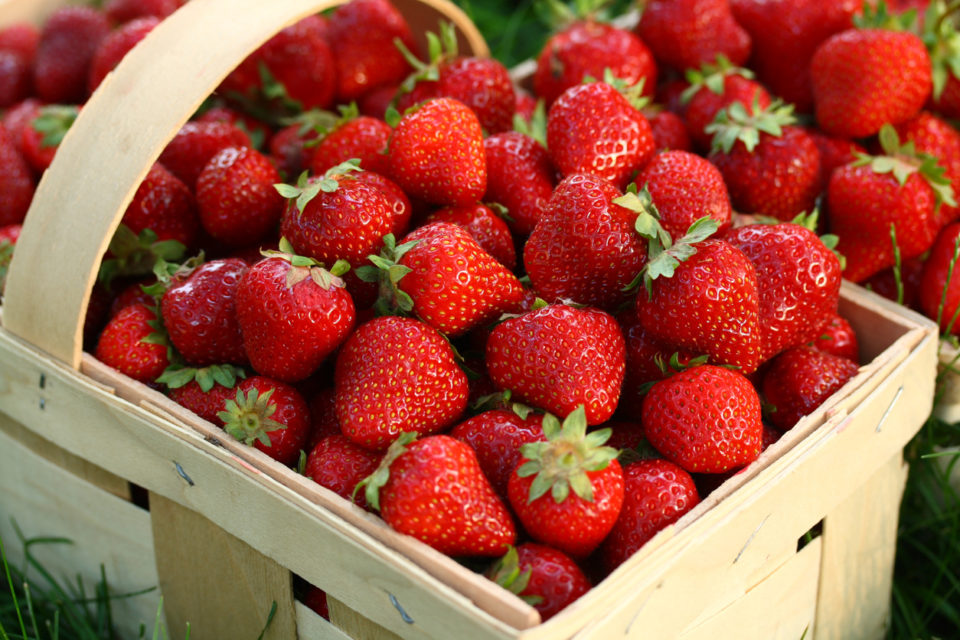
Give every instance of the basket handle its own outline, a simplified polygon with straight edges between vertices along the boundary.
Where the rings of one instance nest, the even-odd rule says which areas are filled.
[[[17,244],[16,257],[9,270],[3,302],[3,327],[77,370],[80,366],[84,317],[100,261],[135,191],[167,143],[236,65],[275,33],[305,16],[342,4],[344,0],[192,0],[157,26],[101,84],[63,140],[54,161],[40,180]],[[419,36],[426,30],[436,30],[439,19],[453,21],[461,37],[461,50],[478,55],[490,54],[484,40],[467,16],[447,0],[392,0]]]

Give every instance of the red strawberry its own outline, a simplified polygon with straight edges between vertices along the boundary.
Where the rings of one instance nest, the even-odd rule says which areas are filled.
[[[329,613],[329,609],[326,592],[312,585],[303,597],[302,602],[316,614],[329,621],[330,617]]]
[[[0,295],[2,295],[7,272],[14,253],[14,248],[20,234],[21,228],[21,224],[9,224],[11,225],[0,226]]]
[[[159,17],[150,16],[133,20],[128,22],[105,37],[100,43],[92,59],[87,84],[88,92],[92,93],[100,84],[105,77],[117,66],[124,56],[150,32],[160,21]]]
[[[758,83],[754,81],[752,71],[732,66],[727,60],[721,60],[714,64],[706,64],[698,70],[691,70],[686,73],[689,86],[681,95],[680,101],[686,105],[683,112],[688,132],[696,148],[706,151],[710,149],[713,136],[705,130],[713,122],[720,111],[737,102],[743,105],[749,113],[761,109],[767,108],[773,100],[769,93]]]
[[[714,61],[718,55],[723,55],[737,65],[745,63],[751,52],[751,37],[734,19],[728,0],[650,0],[644,7],[636,32],[649,46],[658,62],[680,71]]]
[[[0,48],[0,109],[5,109],[27,98],[32,92],[32,74],[30,62],[20,54],[16,52]]]
[[[354,305],[341,280],[332,273],[322,268],[314,261],[284,252],[265,259],[249,268],[241,279],[235,302],[244,345],[252,366],[258,373],[285,381],[299,381],[313,373],[326,357],[336,349],[352,331],[355,320]]]
[[[198,177],[206,165],[217,152],[226,147],[235,146],[251,146],[250,138],[244,131],[233,125],[223,122],[199,122],[194,121],[185,123],[161,153],[159,160],[167,169],[181,180],[193,192]]]
[[[269,145],[272,140],[273,133],[269,124],[247,113],[223,104],[216,104],[196,117],[196,122],[219,122],[233,125],[248,134],[253,147],[259,150]]]
[[[5,131],[18,151],[22,154],[23,152],[22,142],[24,129],[31,124],[37,114],[39,109],[44,104],[35,98],[28,98],[5,110],[0,120]]]
[[[336,364],[336,409],[343,433],[355,442],[367,448],[378,450],[386,449],[405,429],[425,435],[441,431],[455,424],[466,407],[469,390],[466,376],[457,366],[453,351],[448,342],[434,329],[415,319],[388,316],[374,319],[358,327],[341,349]]]
[[[0,128],[0,226],[4,226],[21,223],[25,217],[33,197],[35,186],[33,177],[30,168],[4,129]]]
[[[32,62],[36,52],[40,38],[40,32],[37,26],[28,22],[15,22],[0,28],[0,50],[10,51],[18,54],[28,61]]]
[[[226,432],[244,444],[251,445],[283,464],[288,465],[295,463],[309,436],[310,418],[306,402],[297,390],[288,384],[263,376],[254,376],[241,381],[237,386],[236,399],[226,401],[224,410],[218,414]]]
[[[143,17],[152,16],[162,19],[172,14],[182,4],[182,0],[107,0],[103,5],[104,12],[112,23],[121,24]]]
[[[951,261],[956,262],[957,245],[960,234],[960,222],[955,222],[946,226],[938,235],[927,260],[923,267],[918,292],[918,306],[925,315],[938,323],[942,333],[960,334],[960,322],[954,318],[960,305],[960,269],[955,264],[952,273],[950,267]]]
[[[78,115],[78,108],[70,105],[48,105],[38,107],[34,115],[22,130],[20,146],[24,157],[37,174],[42,173],[52,162],[60,143]]]
[[[136,380],[146,383],[151,383],[162,374],[169,364],[167,347],[163,340],[150,338],[158,331],[156,327],[157,315],[148,305],[136,304],[127,307],[110,319],[100,335],[94,354],[96,358],[105,364]]]
[[[572,173],[558,185],[541,218],[524,247],[523,262],[533,288],[539,296],[550,302],[566,299],[579,303],[609,310],[628,300],[631,295],[624,291],[641,270],[647,256],[646,241],[634,229],[639,211],[620,204],[621,192],[610,182],[596,175]]]
[[[529,235],[541,217],[543,209],[550,198],[556,181],[554,171],[548,153],[543,145],[527,135],[517,132],[506,132],[488,137],[484,142],[487,176],[487,189],[484,200],[496,202],[506,207],[511,220],[511,226],[519,235]]]
[[[816,129],[808,128],[807,133],[816,145],[820,153],[821,183],[825,189],[835,169],[855,161],[859,154],[867,154],[866,148],[849,139],[830,136]]]
[[[198,415],[202,418],[222,428],[223,423],[218,414],[225,410],[226,402],[236,397],[235,384],[228,386],[215,382],[206,391],[202,388],[200,383],[196,378],[183,385],[173,388],[168,388],[168,395],[174,401]]]
[[[316,130],[310,127],[305,127],[299,123],[294,123],[282,128],[270,137],[269,144],[270,158],[285,179],[291,180],[309,167],[313,152],[313,146],[320,135]]]
[[[761,450],[762,429],[760,399],[750,381],[742,374],[732,370],[712,365],[700,365],[684,371],[657,383],[652,387],[643,404],[643,424],[648,441],[669,460],[691,473],[722,473],[745,465],[757,458]]]
[[[899,137],[903,142],[912,142],[917,152],[933,156],[944,170],[944,177],[950,181],[955,195],[960,191],[960,133],[950,123],[928,112],[922,111],[914,118],[895,127]],[[960,209],[952,206],[941,206],[939,212],[944,225],[960,216]]]
[[[791,429],[801,417],[809,414],[840,388],[858,372],[858,366],[856,362],[804,346],[800,346],[786,351],[776,357],[765,371],[762,386],[766,402],[774,407],[768,417],[778,429],[784,430]]]
[[[58,9],[47,19],[43,26],[35,57],[33,82],[37,96],[46,102],[52,103],[81,104],[87,96],[87,81],[92,60],[101,41],[108,35],[110,27],[107,18],[101,11],[88,7],[71,6]]]
[[[415,440],[416,434],[404,433],[390,448],[384,457],[379,470],[370,477],[366,487],[367,500],[393,529],[411,536],[450,556],[499,556],[516,541],[516,529],[507,507],[496,494],[483,474],[472,448],[465,443],[445,435],[434,435]]]
[[[125,212],[122,221],[136,236],[146,229],[152,230],[159,240],[174,240],[189,248],[196,247],[200,230],[200,224],[193,195],[190,189],[180,180],[159,163],[154,163],[139,186]]]
[[[396,125],[389,143],[389,175],[409,196],[440,205],[464,205],[471,204],[481,199],[486,190],[486,166],[482,130],[475,114],[464,104],[450,98],[438,98],[427,101],[403,115]]]
[[[882,270],[860,283],[865,287],[880,295],[912,309],[919,309],[918,298],[922,274],[927,257],[924,253],[915,258],[902,260],[898,275],[894,266]]]
[[[580,405],[586,405],[587,422],[592,425],[603,423],[611,417],[618,401],[625,368],[625,346],[620,328],[611,316],[597,309],[578,309],[562,304],[554,304],[504,321],[493,330],[486,345],[487,370],[499,388],[512,390],[514,398],[560,416],[567,416]]]
[[[654,143],[656,151],[692,151],[693,144],[687,131],[685,122],[680,116],[669,111],[660,111],[648,116],[654,139]]]
[[[584,558],[600,545],[615,523],[624,500],[624,484],[622,470],[616,458],[617,450],[602,445],[611,433],[606,429],[586,434],[587,422],[584,409],[580,404],[562,423],[549,413],[543,417],[543,431],[547,441],[530,443],[521,447],[523,459],[510,478],[508,485],[509,502],[525,529],[535,541],[549,545],[575,558]]]
[[[438,210],[430,214],[424,223],[443,222],[457,225],[467,231],[483,249],[509,270],[513,270],[516,266],[516,253],[514,241],[506,222],[490,207],[481,203],[461,207],[449,207]]]
[[[577,564],[569,556],[549,546],[533,543],[526,543],[512,548],[487,571],[486,576],[533,606],[540,614],[542,621],[547,621],[592,588],[591,583]]]
[[[319,175],[340,164],[354,158],[359,159],[359,165],[362,169],[378,173],[385,173],[387,168],[386,149],[392,129],[382,120],[357,114],[353,111],[347,111],[337,125],[320,138],[319,142],[312,150],[312,157],[309,167],[312,174]]]
[[[660,530],[675,522],[699,503],[700,499],[693,479],[687,471],[670,461],[661,459],[647,459],[627,464],[623,469],[625,492],[625,499],[618,519],[602,546],[603,563],[607,571],[612,571],[636,552]]]
[[[336,415],[335,390],[332,386],[317,392],[309,401],[309,405],[312,422],[311,435],[309,444],[311,448],[316,446],[324,438],[334,435],[341,435],[342,431]]]
[[[565,176],[580,173],[593,173],[610,181],[619,188],[624,188],[632,175],[649,161],[655,151],[651,125],[631,100],[608,82],[590,82],[572,87],[559,96],[550,108],[547,121],[547,145],[553,165]]]
[[[274,187],[280,180],[280,175],[266,156],[252,148],[229,146],[217,151],[198,176],[196,184],[196,196],[200,221],[205,231],[217,241],[231,247],[240,247],[256,244],[272,233],[278,226],[284,209],[284,200]]]
[[[331,435],[318,442],[309,454],[304,472],[306,476],[345,499],[353,502],[363,509],[370,509],[363,491],[354,491],[358,484],[377,469],[384,455],[363,448],[342,435]]]
[[[847,320],[838,314],[834,314],[821,328],[816,338],[807,345],[820,351],[848,359],[854,362],[859,362],[859,344],[855,331]]]

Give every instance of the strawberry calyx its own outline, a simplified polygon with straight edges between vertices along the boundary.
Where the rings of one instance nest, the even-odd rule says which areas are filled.
[[[646,79],[642,77],[634,84],[630,84],[625,80],[614,75],[609,67],[604,69],[602,82],[608,84],[618,91],[637,111],[643,110],[650,102],[650,98],[644,95],[643,91]],[[583,83],[587,83],[598,82],[593,76],[588,75],[583,78]]]
[[[660,353],[654,355],[654,362],[664,375],[672,375],[700,365],[706,364],[709,359],[709,355],[705,354],[690,359],[683,364],[680,360],[678,352],[674,352],[667,361]]]
[[[558,418],[548,413],[544,415],[542,422],[545,442],[526,443],[519,448],[526,460],[515,472],[522,478],[534,476],[528,498],[529,504],[550,492],[552,499],[558,504],[563,503],[569,496],[571,491],[580,498],[588,502],[594,502],[593,486],[587,473],[604,469],[618,456],[618,449],[604,445],[612,433],[611,428],[604,428],[588,433],[584,405],[581,404],[560,423]]]
[[[802,212],[796,215],[789,223],[803,227],[817,234],[822,243],[836,256],[840,264],[841,272],[846,266],[846,257],[836,249],[839,243],[839,236],[835,234],[818,234],[820,209],[816,207],[810,213]],[[771,216],[757,215],[752,217],[754,224],[759,224],[772,225],[783,224],[784,221]]]
[[[928,50],[931,60],[934,101],[939,99],[950,76],[960,79],[960,34],[953,19],[960,10],[960,2],[947,3],[942,0],[934,0],[928,7],[923,23],[924,27],[920,36]]]
[[[663,455],[644,437],[635,447],[621,450],[617,460],[624,465],[645,460],[663,459]]]
[[[705,128],[706,133],[713,135],[712,142],[712,151],[717,152],[730,153],[738,141],[743,143],[748,152],[752,152],[760,142],[760,134],[764,133],[774,137],[782,137],[783,127],[795,124],[797,120],[793,112],[795,107],[778,99],[765,108],[760,107],[758,93],[754,93],[752,113],[748,112],[746,106],[738,101],[718,111],[713,122]]]
[[[329,291],[331,287],[345,287],[345,283],[340,276],[345,274],[352,268],[347,260],[337,260],[330,269],[325,268],[324,264],[310,257],[297,255],[289,241],[284,236],[279,243],[279,250],[267,250],[261,251],[261,255],[268,258],[274,257],[283,259],[290,263],[291,267],[287,273],[285,284],[288,289],[292,289],[295,285],[310,278],[317,286]]]
[[[338,105],[339,115],[330,111],[314,108],[282,121],[283,126],[298,125],[297,134],[300,138],[307,138],[303,145],[308,148],[318,145],[325,135],[359,116],[359,109],[354,101],[346,105]],[[314,137],[309,134],[316,134]]]
[[[208,392],[217,384],[227,388],[233,388],[239,378],[246,378],[246,372],[240,367],[230,364],[220,364],[199,368],[186,366],[180,363],[172,363],[155,381],[164,384],[170,389],[176,389],[196,381],[202,392]]]
[[[277,404],[269,402],[274,390],[273,388],[262,394],[255,388],[251,388],[245,395],[242,389],[238,389],[236,399],[227,400],[223,411],[218,412],[217,417],[224,422],[224,428],[226,432],[244,444],[250,445],[258,441],[265,446],[271,446],[271,442],[268,432],[286,428],[287,426],[270,418],[277,410]]]
[[[405,431],[390,445],[376,470],[357,484],[352,495],[355,501],[356,494],[362,488],[368,504],[376,510],[380,511],[380,489],[389,481],[390,466],[401,455],[407,451],[408,445],[414,442],[419,435],[415,432],[409,432]]]
[[[512,391],[508,389],[505,390],[497,392],[478,398],[470,408],[476,413],[480,413],[492,410],[503,410],[512,412],[524,421],[536,410],[532,407],[518,402],[511,402]]]
[[[688,69],[685,74],[685,78],[689,85],[681,94],[681,103],[686,104],[704,87],[717,95],[722,95],[724,91],[725,81],[728,76],[738,75],[751,80],[755,77],[753,72],[746,68],[736,66],[724,54],[718,54],[713,62],[704,63],[701,67]]]
[[[114,233],[109,246],[109,251],[113,257],[103,260],[98,275],[98,280],[108,289],[115,278],[123,276],[141,276],[164,269],[166,265],[182,261],[186,253],[186,246],[175,240],[158,240],[157,234],[151,229],[144,229],[138,234],[121,222]]]
[[[356,171],[362,171],[359,159],[353,158],[330,168],[320,178],[308,178],[308,172],[304,171],[298,178],[296,185],[281,183],[275,184],[274,187],[281,196],[289,200],[294,200],[298,215],[301,215],[307,205],[320,193],[335,193],[339,188],[339,179],[346,178],[352,179],[351,172]]]
[[[862,12],[854,16],[853,21],[855,27],[859,29],[880,29],[894,31],[915,31],[917,20],[917,9],[912,9],[901,12],[890,13],[886,0],[878,0],[873,8],[870,3],[864,2]]]
[[[274,125],[280,125],[285,120],[304,112],[304,107],[302,103],[292,97],[283,83],[275,77],[265,62],[260,60],[257,68],[260,84],[252,87],[245,94],[238,91],[226,91],[226,97],[244,112],[260,121]]]
[[[394,234],[387,234],[383,239],[384,246],[379,255],[369,255],[368,260],[373,264],[358,267],[355,272],[362,281],[380,284],[380,295],[374,307],[379,315],[392,315],[398,313],[410,313],[413,309],[414,304],[412,298],[404,291],[399,288],[398,284],[402,278],[413,270],[409,267],[399,264],[400,259],[421,241],[417,240],[397,245]]]
[[[569,3],[558,0],[541,0],[534,5],[542,21],[555,32],[566,28],[578,21],[608,21],[610,17],[607,11],[612,0],[574,0],[572,8]]]
[[[530,119],[528,120],[519,113],[515,114],[513,120],[513,127],[515,131],[534,139],[546,148],[547,146],[546,134],[547,120],[546,108],[544,100],[540,97],[537,101]]]
[[[79,114],[79,108],[74,105],[51,104],[39,108],[37,116],[31,121],[30,126],[36,131],[42,135],[40,145],[46,148],[57,147]]]
[[[407,48],[399,37],[394,38],[394,44],[414,71],[407,76],[400,85],[391,103],[394,106],[400,96],[413,90],[417,83],[424,81],[434,82],[439,80],[439,69],[442,64],[454,59],[459,55],[458,44],[455,26],[450,21],[440,21],[439,26],[439,35],[431,31],[426,33],[428,48],[428,62],[423,62]]]
[[[522,595],[527,588],[533,571],[529,568],[525,571],[521,571],[518,552],[515,546],[509,545],[506,554],[493,563],[485,574],[487,578],[517,596],[529,605],[534,606],[543,602],[544,597],[536,595]]]

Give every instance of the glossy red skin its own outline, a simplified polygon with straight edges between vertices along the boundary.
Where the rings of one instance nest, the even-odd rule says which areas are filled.
[[[176,281],[168,288],[161,301],[161,312],[170,340],[188,364],[198,367],[228,363],[245,364],[248,360],[244,347],[236,306],[236,296],[241,280],[249,267],[243,260],[233,258],[206,262],[181,281]]]
[[[342,431],[336,415],[335,390],[331,387],[317,392],[309,401],[309,405],[312,423],[311,435],[309,443],[310,447],[315,447],[322,439],[335,435],[341,435]]]
[[[643,404],[643,424],[648,441],[669,460],[691,473],[721,473],[744,466],[757,458],[761,452],[762,432],[760,398],[750,382],[742,373],[713,365],[701,365],[684,371],[657,383],[652,387]]]
[[[0,49],[15,52],[27,60],[32,62],[40,39],[40,32],[37,26],[28,22],[15,22],[0,28]]]
[[[687,131],[685,122],[680,116],[669,111],[661,111],[648,118],[653,133],[655,149],[659,151],[691,151],[694,146]]]
[[[550,303],[568,299],[578,303],[610,310],[629,300],[632,294],[624,291],[642,269],[647,257],[647,241],[634,230],[637,213],[613,202],[623,194],[616,186],[599,176],[587,174],[573,174],[561,181],[547,205],[539,222],[524,246],[523,263],[536,294]]]
[[[673,278],[657,278],[652,284],[652,298],[642,289],[637,296],[637,309],[644,327],[659,341],[670,348],[708,354],[712,363],[739,366],[744,374],[753,373],[761,362],[760,301],[755,267],[740,250],[721,240],[708,239],[696,245],[697,253],[677,267]]]
[[[625,188],[630,177],[647,163],[654,153],[654,142],[652,130],[646,117],[636,109],[612,86],[603,82],[593,82],[574,86],[564,92],[550,107],[547,118],[547,147],[552,162],[562,175],[567,176],[579,173],[592,173],[608,180],[621,189]]]
[[[505,220],[498,215],[489,207],[481,203],[475,204],[462,207],[448,207],[435,211],[428,216],[425,223],[444,222],[457,225],[467,231],[483,249],[509,270],[516,268],[517,260],[513,237]]]
[[[890,235],[890,224],[894,225],[902,259],[907,260],[918,256],[930,248],[940,227],[940,221],[935,209],[935,193],[918,173],[910,174],[902,188],[891,174],[875,174],[869,166],[856,167],[848,165],[834,171],[827,189],[826,200],[830,215],[830,231],[841,238],[836,249],[847,258],[844,277],[854,282],[860,282],[894,264],[895,260]]]
[[[319,192],[300,212],[297,208],[295,200],[289,202],[282,216],[281,232],[290,242],[298,254],[312,258],[330,267],[336,260],[343,259],[356,266],[366,263],[367,255],[379,253],[383,236],[394,230],[397,213],[392,203],[382,190],[354,177],[350,173],[333,178],[340,184],[332,193]]]
[[[381,516],[395,530],[412,536],[438,550],[452,556],[501,556],[516,540],[516,528],[507,507],[494,491],[481,470],[472,448],[465,443],[445,435],[422,437],[413,443],[390,465],[390,477],[380,491]]]
[[[831,36],[818,47],[811,61],[810,69],[817,122],[826,133],[846,138],[861,138],[876,134],[884,123],[899,124],[917,115],[927,100],[932,90],[931,62],[925,46],[917,35],[907,32],[878,29],[850,29]]]
[[[761,359],[765,361],[787,348],[808,342],[820,335],[826,322],[836,314],[839,302],[841,281],[841,269],[838,257],[825,246],[815,233],[799,225],[790,222],[771,225],[755,224],[733,229],[724,236],[724,240],[741,250],[752,262],[756,270],[760,299]]]
[[[154,329],[147,324],[157,316],[146,305],[138,304],[129,306],[110,319],[101,333],[94,353],[95,357],[103,363],[140,382],[151,383],[160,376],[169,364],[166,345],[145,343],[141,340],[154,333]]]
[[[287,181],[294,181],[304,170],[308,169],[312,158],[314,147],[305,145],[307,142],[316,140],[320,136],[312,130],[301,134],[301,124],[293,124],[282,128],[273,135],[269,141],[270,156],[278,169]]]
[[[678,150],[657,153],[638,175],[634,181],[638,189],[647,188],[660,215],[660,223],[675,241],[684,236],[691,224],[705,215],[716,221],[719,234],[731,226],[732,208],[728,191],[722,175],[715,165],[692,153]]]
[[[419,51],[410,28],[402,14],[386,0],[359,0],[339,7],[329,18],[329,33],[328,38],[336,66],[337,85],[336,102],[343,103],[357,99],[376,88],[400,83],[412,69],[394,43],[394,39],[399,38],[415,55]]]
[[[902,260],[899,279],[902,287],[902,300],[900,300],[897,285],[897,278],[892,267],[884,269],[864,280],[861,285],[886,298],[897,302],[911,309],[919,310],[918,300],[922,274],[926,260],[926,256],[922,254],[918,258]]]
[[[8,135],[5,130],[0,130],[0,226],[4,226],[21,223],[24,219],[33,197],[35,185],[31,169]]]
[[[202,418],[220,427],[224,426],[223,422],[217,414],[225,409],[226,400],[236,399],[236,389],[225,387],[217,383],[207,392],[202,391],[198,383],[194,380],[183,386],[173,389],[168,389],[167,394],[174,401],[198,415]]]
[[[337,358],[335,375],[336,411],[343,433],[356,443],[373,450],[384,450],[404,431],[415,431],[422,435],[440,432],[455,424],[466,408],[469,391],[467,377],[458,367],[451,346],[435,329],[418,320],[384,315],[358,327],[343,346]]]
[[[329,621],[329,610],[326,592],[316,587],[312,586],[303,599],[303,603],[319,616]]]
[[[859,0],[834,0],[826,3],[821,0],[785,0],[778,2],[767,2],[763,0],[729,0],[735,20],[752,36],[752,55],[749,66],[756,72],[758,79],[774,94],[795,105],[799,113],[811,113],[813,109],[813,97],[809,69],[811,59],[817,47],[827,38],[836,33],[853,27],[852,17],[863,5]]]
[[[951,73],[948,76],[946,83],[942,92],[938,98],[931,97],[928,107],[944,117],[952,119],[960,118],[960,80]]]
[[[224,147],[214,155],[201,172],[196,182],[196,197],[200,221],[205,231],[216,240],[230,247],[242,247],[255,244],[268,237],[278,226],[283,212],[285,201],[273,186],[281,181],[277,170],[266,156],[249,147],[232,147]]]
[[[493,134],[513,130],[513,116],[516,110],[516,98],[509,72],[503,64],[492,58],[470,57],[460,57],[440,66],[437,87],[438,95],[451,97],[464,103],[475,112],[486,134]]]
[[[800,418],[812,412],[856,374],[859,368],[856,362],[836,356],[805,346],[800,346],[786,351],[775,358],[765,372],[762,387],[766,402],[777,408],[769,413],[769,419],[778,429],[785,430],[792,428]]]
[[[470,108],[457,100],[441,97],[424,102],[414,110],[405,113],[395,128],[389,144],[388,174],[409,196],[437,205],[469,205],[481,199],[487,188],[486,159],[483,143],[483,135],[479,120]]]
[[[785,221],[791,220],[801,213],[813,211],[822,189],[819,150],[813,140],[800,127],[784,126],[779,137],[760,132],[760,143],[751,151],[739,140],[729,152],[715,151],[708,157],[720,170],[728,188],[733,207],[739,211],[769,216]]]
[[[607,428],[611,428],[611,434],[605,445],[621,450],[628,449],[634,449],[645,441],[642,424],[639,422],[631,422],[620,420],[611,420],[597,427],[597,429]]]
[[[92,94],[109,72],[113,70],[126,54],[137,44],[160,22],[160,18],[151,16],[136,19],[126,23],[106,36],[100,43],[92,59],[88,79],[88,92]]]
[[[901,142],[913,142],[917,152],[929,154],[937,159],[937,164],[945,170],[944,177],[950,180],[955,198],[960,192],[960,133],[947,121],[929,112],[921,111],[916,117],[897,126],[896,129]],[[938,213],[942,224],[946,224],[960,217],[960,208],[942,204]]]
[[[563,304],[554,304],[504,321],[493,330],[487,342],[486,355],[488,371],[499,389],[511,389],[514,399],[551,412],[562,419],[583,403],[585,407],[587,423],[594,426],[611,418],[619,398],[625,367],[625,344],[619,327],[611,315],[592,308],[577,309]]]
[[[351,159],[360,159],[360,168],[382,174],[387,170],[386,149],[392,130],[383,120],[365,116],[360,116],[343,124],[324,136],[312,151],[312,158],[309,164],[311,175],[322,175],[329,169]]]
[[[17,52],[0,48],[0,109],[5,109],[29,97],[32,92],[32,70],[29,60]]]
[[[859,343],[855,331],[847,320],[836,313],[826,324],[821,327],[816,338],[808,345],[820,351],[848,359],[854,362],[859,362]]]
[[[723,54],[736,66],[743,65],[748,59],[751,49],[751,36],[735,21],[727,0],[652,0],[646,4],[635,31],[648,45],[659,63],[680,71],[714,62],[718,54]]]
[[[955,222],[946,226],[938,235],[928,258],[923,267],[917,299],[919,308],[928,317],[939,322],[940,330],[945,332],[960,304],[960,268],[955,267],[952,276],[948,279],[950,272],[949,266],[954,254],[954,246],[960,236],[960,222]],[[960,319],[953,322],[950,333],[956,335],[960,335]],[[941,300],[943,300],[943,307],[941,312]]]
[[[87,80],[91,62],[100,43],[110,32],[109,22],[102,12],[89,7],[62,7],[49,16],[42,29],[34,60],[34,73],[33,82],[36,95],[45,102],[64,104],[81,104],[87,97]]]
[[[22,143],[24,130],[32,121],[35,117],[39,108],[44,104],[37,99],[32,97],[24,100],[12,106],[4,111],[0,120],[13,145],[17,148],[18,152],[23,153]]]
[[[189,188],[160,163],[155,163],[139,186],[121,221],[136,234],[147,228],[155,232],[159,240],[175,240],[192,249],[197,246],[201,228],[194,196]]]
[[[242,278],[236,296],[237,315],[243,337],[244,346],[253,367],[258,373],[287,382],[302,380],[315,371],[324,360],[343,342],[353,329],[355,318],[355,309],[351,298],[344,288],[335,284],[326,290],[308,277],[289,288],[286,283],[289,270],[302,268],[293,267],[285,259],[275,257],[265,259],[249,268]]]
[[[50,166],[60,144],[49,144],[44,140],[45,135],[34,127],[36,117],[42,115],[39,108],[30,116],[28,123],[22,128],[19,148],[24,158],[33,170],[35,174],[40,175]]]
[[[168,170],[184,182],[192,192],[195,188],[197,179],[205,166],[218,151],[228,146],[252,146],[249,136],[245,132],[234,125],[224,122],[207,122],[194,121],[185,123],[161,153],[159,160]]]
[[[496,202],[506,207],[512,220],[509,224],[520,235],[529,235],[539,220],[556,184],[555,172],[546,149],[537,140],[518,132],[507,132],[490,136],[484,140],[487,175],[487,188],[484,201]]]
[[[338,495],[364,509],[371,510],[362,489],[354,494],[354,489],[358,483],[377,470],[383,455],[366,449],[354,443],[343,434],[328,436],[316,444],[308,456],[304,474],[319,484],[331,490]]]
[[[607,571],[611,572],[636,552],[660,530],[673,523],[699,503],[700,499],[693,479],[687,471],[672,462],[662,459],[647,459],[627,464],[623,469],[625,492],[625,499],[616,523],[603,543],[602,550],[603,563]]]
[[[542,414],[533,413],[524,419],[512,411],[498,409],[483,412],[457,425],[450,431],[449,435],[470,445],[475,451],[481,468],[498,495],[505,499],[507,495],[507,485],[510,476],[521,459],[520,446],[529,442],[545,441],[542,426]]]
[[[696,148],[705,152],[710,149],[712,142],[712,134],[706,133],[705,128],[713,122],[718,112],[734,102],[739,102],[744,105],[749,113],[755,113],[754,100],[761,110],[765,108],[773,101],[771,95],[757,82],[737,74],[732,74],[725,77],[722,93],[718,94],[704,86],[694,93],[687,103],[683,114],[691,140]]]
[[[118,24],[127,22],[141,17],[152,16],[164,18],[170,15],[182,4],[181,0],[107,0],[103,6],[104,12],[111,21]]]
[[[525,589],[518,596],[538,596],[543,599],[532,606],[540,613],[541,620],[545,622],[572,603],[591,588],[591,582],[573,559],[560,551],[545,545],[529,542],[517,546],[518,564],[521,574],[530,571],[529,580]]]
[[[657,68],[650,50],[642,40],[630,32],[606,23],[591,21],[578,21],[548,39],[537,59],[537,68],[532,79],[534,93],[545,101],[548,106],[570,87],[580,84],[587,75],[602,80],[606,69],[610,69],[614,76],[632,85],[644,79],[644,95],[652,96],[657,83]]]
[[[816,129],[810,128],[807,133],[819,149],[822,186],[826,187],[834,170],[856,160],[858,152],[866,155],[867,151],[863,146],[852,140],[830,136]]]
[[[306,446],[310,428],[310,419],[307,403],[296,389],[285,383],[263,376],[252,376],[237,383],[237,391],[241,391],[246,395],[254,388],[260,396],[274,389],[267,405],[276,405],[276,410],[269,418],[285,426],[285,428],[268,431],[267,435],[270,440],[270,445],[264,445],[258,439],[252,446],[288,467],[296,462],[301,450]]]
[[[599,547],[614,525],[624,502],[624,480],[621,466],[615,458],[605,469],[585,472],[592,486],[594,499],[591,503],[579,497],[571,490],[566,500],[558,504],[554,499],[550,491],[531,502],[529,501],[530,489],[535,476],[521,477],[514,471],[508,482],[508,498],[515,514],[532,539],[560,550],[575,559],[583,559]]]

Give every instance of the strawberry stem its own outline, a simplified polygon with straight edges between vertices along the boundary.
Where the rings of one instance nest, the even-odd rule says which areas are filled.
[[[419,435],[415,432],[402,432],[397,439],[388,448],[376,470],[357,484],[352,492],[352,501],[356,502],[356,494],[363,488],[365,497],[368,504],[379,512],[380,508],[380,490],[389,479],[391,465],[401,455],[407,451],[408,445],[415,441]]]
[[[245,395],[242,390],[238,388],[236,399],[226,400],[225,409],[216,415],[224,422],[224,428],[226,432],[244,444],[251,445],[257,441],[268,447],[272,445],[268,433],[279,429],[283,429],[287,426],[270,418],[277,411],[277,404],[269,402],[274,390],[273,388],[262,394],[255,388],[251,388]]]

